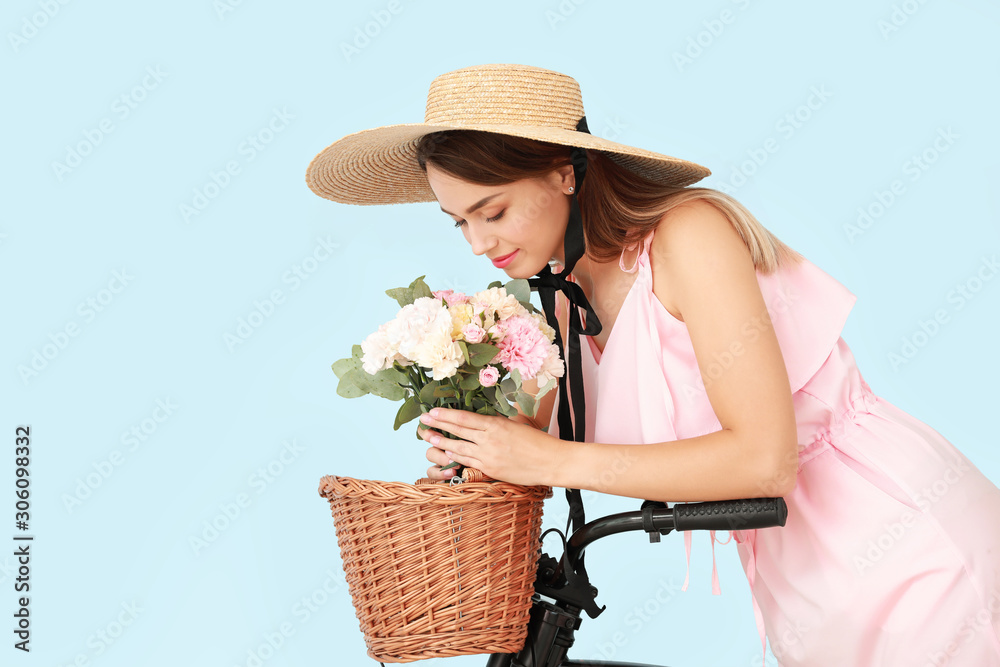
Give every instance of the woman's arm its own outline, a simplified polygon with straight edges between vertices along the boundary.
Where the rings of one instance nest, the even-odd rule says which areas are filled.
[[[663,303],[665,293],[686,323],[708,397],[723,430],[697,437],[652,444],[557,443],[552,485],[644,499],[670,501],[700,501],[785,495],[794,488],[798,459],[796,423],[787,372],[747,247],[724,215],[705,200],[695,200],[673,210],[659,223],[651,248],[655,292]],[[732,360],[717,377],[708,377],[703,370],[721,359]]]

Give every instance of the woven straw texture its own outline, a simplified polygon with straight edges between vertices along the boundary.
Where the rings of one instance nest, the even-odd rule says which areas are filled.
[[[540,547],[540,533],[544,500],[552,496],[551,487],[526,487],[505,482],[467,482],[456,485],[424,478],[413,484],[324,475],[318,493],[329,501],[346,579],[370,658],[386,662],[410,662],[422,659],[486,653],[511,653],[520,650],[525,640]]]
[[[576,130],[577,123],[584,114],[581,91],[576,80],[559,72],[524,65],[490,64],[463,68],[440,75],[432,81],[427,100],[424,124],[387,125],[350,134],[333,143],[315,156],[307,168],[306,183],[319,196],[342,203],[361,205],[374,205],[437,201],[416,158],[416,146],[421,136],[432,132],[453,129],[470,129],[505,134],[601,151],[624,168],[664,185],[685,186],[711,175],[710,169],[689,161],[622,144]]]

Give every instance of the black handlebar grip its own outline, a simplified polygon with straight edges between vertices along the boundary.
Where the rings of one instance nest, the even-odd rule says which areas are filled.
[[[784,526],[787,516],[787,507],[783,498],[760,498],[692,503],[678,503],[673,506],[673,515],[675,530],[679,531],[702,530],[746,530],[779,526]]]

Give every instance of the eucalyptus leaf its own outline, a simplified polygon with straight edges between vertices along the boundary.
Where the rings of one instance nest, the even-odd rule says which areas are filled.
[[[513,279],[504,285],[507,294],[515,296],[519,302],[524,302],[529,301],[531,292],[529,282],[525,279]]]
[[[420,405],[416,397],[412,397],[403,402],[396,416],[394,426],[394,430],[398,430],[400,426],[416,418],[421,414]]]
[[[430,380],[421,390],[419,394],[419,401],[424,404],[433,405],[435,402],[435,397],[434,392],[442,383],[438,380]]]
[[[347,398],[356,398],[371,393],[363,381],[358,381],[359,374],[364,372],[353,369],[344,374],[340,379],[337,389],[338,395]]]
[[[512,378],[507,378],[499,383],[501,390],[506,394],[512,394],[518,391],[519,387]]]
[[[412,291],[412,295],[414,302],[417,298],[426,297],[432,297],[433,295],[428,285],[423,280],[424,276],[420,276],[410,284],[410,288]]]
[[[534,417],[536,410],[536,401],[531,395],[526,392],[518,390],[515,395],[515,399],[522,412],[529,417]]]
[[[350,358],[341,359],[332,364],[332,369],[338,378],[342,378],[347,371],[357,368],[354,357]]]
[[[471,391],[479,387],[480,385],[478,374],[470,374],[462,379],[459,383],[459,387],[463,390]]]
[[[491,344],[484,343],[474,344],[469,346],[470,360],[470,364],[475,367],[481,367],[486,365],[493,361],[500,351],[499,348]]]
[[[539,389],[535,396],[536,401],[540,399],[557,385],[557,378],[551,378],[544,386]]]
[[[434,398],[451,397],[456,397],[456,390],[449,385],[441,384],[434,389],[433,394]]]
[[[414,299],[412,289],[403,287],[395,288],[384,291],[387,295],[396,300],[400,307],[403,307],[413,303]]]
[[[458,341],[459,346],[462,351],[463,357],[466,364],[470,364],[470,359],[468,347],[466,341]]]

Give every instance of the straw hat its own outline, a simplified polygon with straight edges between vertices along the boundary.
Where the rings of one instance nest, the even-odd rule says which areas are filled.
[[[689,185],[711,174],[710,169],[689,161],[629,146],[591,135],[587,130],[580,88],[576,80],[558,72],[531,66],[511,64],[487,64],[463,68],[440,75],[432,81],[428,95],[424,122],[383,126],[346,135],[317,154],[306,169],[306,183],[319,196],[341,203],[361,205],[374,205],[437,201],[416,158],[416,145],[421,137],[432,132],[457,129],[469,129],[509,135],[600,151],[620,165],[646,178],[671,186]]]

